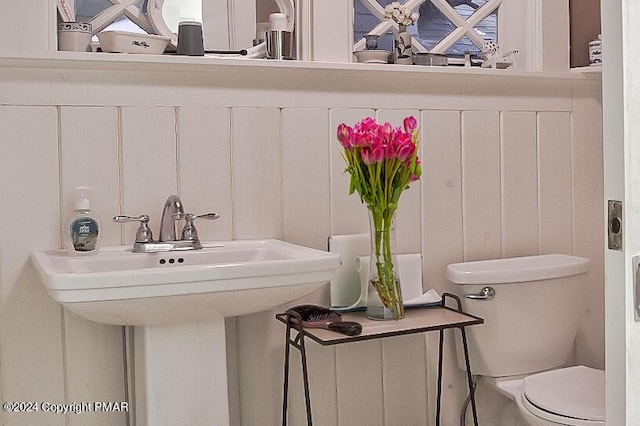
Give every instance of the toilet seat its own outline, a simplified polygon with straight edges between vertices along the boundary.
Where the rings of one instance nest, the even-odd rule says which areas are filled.
[[[525,408],[533,414],[539,417],[556,423],[575,426],[605,425],[605,372],[584,366],[573,367],[539,373],[524,378],[521,400]]]

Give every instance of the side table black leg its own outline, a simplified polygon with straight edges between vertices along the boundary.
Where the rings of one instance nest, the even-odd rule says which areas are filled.
[[[475,426],[478,426],[478,422],[476,405],[475,401],[473,381],[471,373],[468,348],[466,336],[465,327],[460,328],[461,333],[464,352],[467,380],[468,382],[469,392],[472,408],[473,417]]]
[[[304,337],[301,337],[300,342],[300,348],[302,364],[303,377],[303,381],[305,397],[306,408],[307,422],[308,426],[312,426],[312,418],[310,397],[307,364],[306,355],[306,351],[304,341]]]
[[[283,395],[282,418],[282,426],[286,426],[287,424],[288,395],[289,379],[290,344],[291,345],[290,333],[291,329],[290,317],[287,317],[286,327],[285,346],[284,376],[283,383]]]
[[[288,397],[290,358],[290,347],[292,346],[299,350],[301,357],[305,398],[307,421],[308,426],[312,426],[312,419],[310,398],[308,374],[304,336],[301,317],[295,313],[291,314],[287,312],[286,319],[285,354],[284,370],[283,389],[282,422],[282,426],[287,426]],[[292,340],[291,335],[292,328],[296,331],[296,337]],[[292,317],[296,317],[295,326],[292,327]]]
[[[439,344],[438,367],[437,390],[436,415],[436,426],[440,426],[441,408],[442,384],[443,368],[443,356],[444,334],[444,330],[439,330]]]

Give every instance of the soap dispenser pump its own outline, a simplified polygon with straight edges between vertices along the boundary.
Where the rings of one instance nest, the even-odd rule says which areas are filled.
[[[74,255],[90,255],[98,253],[99,245],[99,223],[91,214],[91,208],[88,194],[91,189],[85,186],[75,187],[75,193],[74,210],[66,229],[66,244],[69,254]]]

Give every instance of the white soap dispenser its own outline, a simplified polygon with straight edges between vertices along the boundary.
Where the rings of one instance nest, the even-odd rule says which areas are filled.
[[[85,186],[75,187],[75,195],[74,210],[66,228],[66,236],[65,241],[67,249],[70,255],[92,255],[98,253],[99,245],[99,223],[91,214],[91,209],[88,194],[91,189]]]

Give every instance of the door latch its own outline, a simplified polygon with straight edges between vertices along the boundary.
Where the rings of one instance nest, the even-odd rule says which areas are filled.
[[[640,254],[632,257],[633,277],[633,283],[634,305],[634,317],[635,321],[640,321],[640,281]]]
[[[622,241],[622,202],[613,200],[608,200],[608,248],[614,250],[622,251],[623,248]]]

